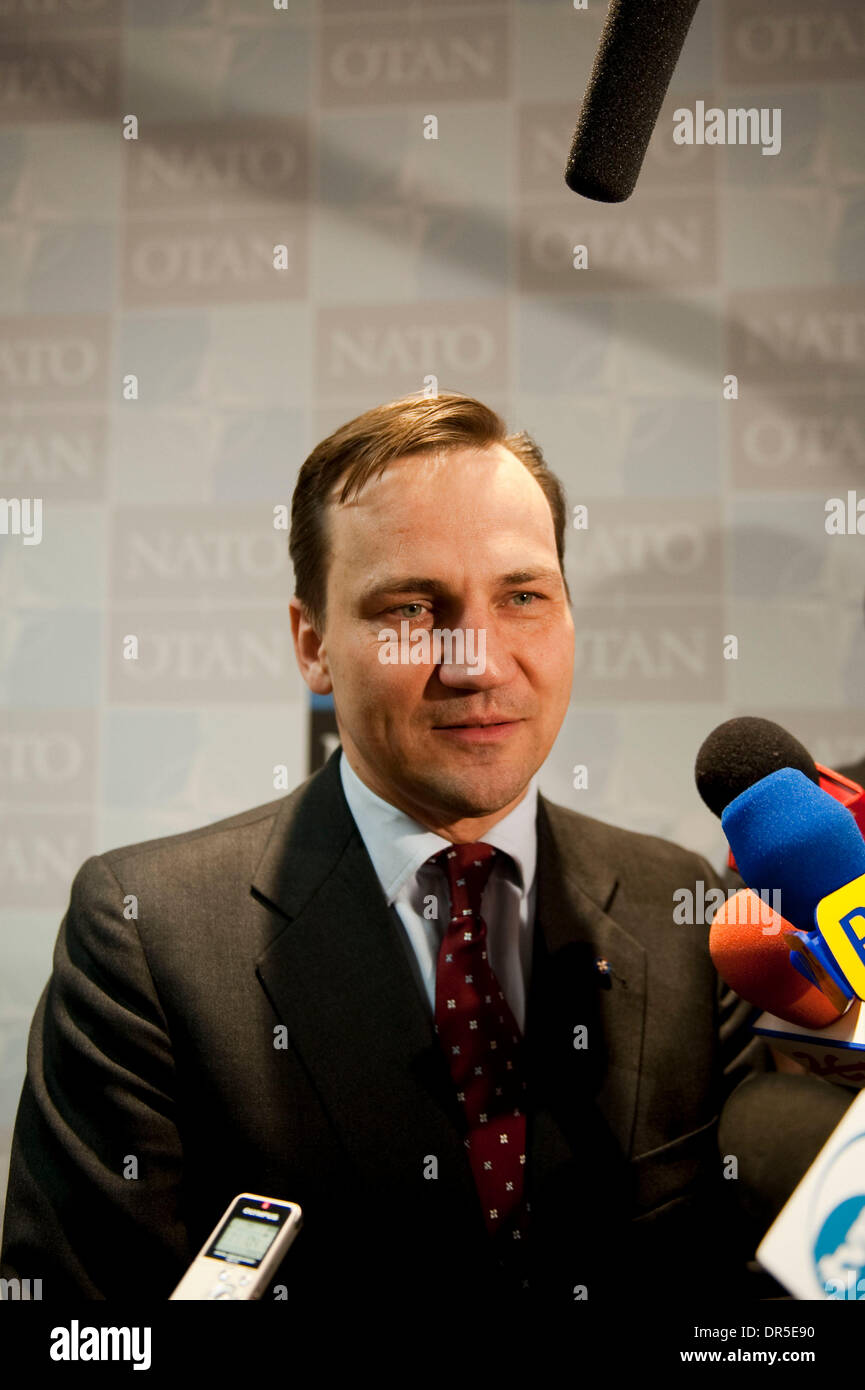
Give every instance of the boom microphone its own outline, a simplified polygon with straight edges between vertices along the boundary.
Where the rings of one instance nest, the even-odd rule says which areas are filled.
[[[583,101],[565,173],[565,182],[577,194],[603,202],[622,202],[633,192],[656,121],[699,0],[611,0],[597,53]]]

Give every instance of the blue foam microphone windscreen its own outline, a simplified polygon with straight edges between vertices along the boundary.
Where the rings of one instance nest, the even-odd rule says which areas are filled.
[[[744,882],[754,891],[779,889],[781,893],[780,913],[802,931],[814,930],[814,911],[819,900],[865,872],[865,841],[850,811],[797,770],[784,767],[760,780],[729,803],[722,815],[722,825]]]

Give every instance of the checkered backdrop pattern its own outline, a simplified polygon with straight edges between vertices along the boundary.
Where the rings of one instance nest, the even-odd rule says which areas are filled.
[[[4,1174],[30,1024],[74,871],[91,852],[200,824],[276,797],[274,766],[292,787],[333,743],[332,711],[312,705],[294,666],[286,606],[292,588],[285,532],[273,528],[273,508],[289,502],[298,466],[321,436],[370,405],[437,384],[479,396],[536,436],[590,526],[569,532],[568,569],[578,631],[573,703],[539,784],[561,804],[680,841],[722,861],[722,836],[692,787],[693,753],[716,722],[744,711],[779,719],[829,764],[865,754],[865,536],[827,536],[825,500],[865,486],[865,89],[865,11],[857,0],[702,0],[632,199],[616,207],[580,200],[562,182],[570,137],[605,15],[602,0],[577,11],[568,0],[286,0],[28,0],[2,0],[0,20],[0,477],[4,497],[44,499],[42,542],[0,535],[3,732],[0,736],[0,1173]],[[782,108],[782,151],[674,144],[672,110],[696,104]],[[123,660],[126,635],[139,635],[141,659]],[[739,400],[723,399],[724,374],[738,375]],[[573,269],[572,247],[588,246],[589,269]],[[738,659],[722,659],[726,635],[738,637]],[[587,766],[588,787],[574,788],[574,767]],[[423,138],[428,116],[437,117],[438,139]]]

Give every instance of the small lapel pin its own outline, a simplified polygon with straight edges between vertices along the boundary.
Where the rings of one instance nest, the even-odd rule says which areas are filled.
[[[611,962],[605,957],[599,957],[595,959],[595,969],[599,978],[598,983],[601,989],[605,991],[611,990],[614,977],[613,967]]]

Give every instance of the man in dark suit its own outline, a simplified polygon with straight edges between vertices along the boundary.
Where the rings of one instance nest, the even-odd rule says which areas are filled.
[[[718,1116],[735,1082],[773,1065],[764,1048],[736,1067],[746,1036],[726,1037],[705,925],[674,925],[674,892],[720,883],[705,859],[660,839],[615,828],[546,801],[534,783],[562,722],[572,685],[574,626],[563,572],[565,501],[536,446],[475,400],[450,395],[379,406],[331,435],[306,460],[294,494],[291,545],[297,583],[291,618],[299,664],[313,692],[333,693],[342,746],[322,770],[287,797],[200,829],[95,855],[78,870],[56,945],[54,971],[34,1017],[12,1152],[1,1274],[43,1280],[43,1298],[165,1299],[228,1202],[242,1190],[300,1202],[305,1226],[277,1276],[274,1295],[391,1308],[400,1296],[425,1309],[445,1306],[457,1285],[475,1300],[534,1300],[564,1309],[587,1299],[741,1296],[745,1252],[728,1237],[735,1182],[725,1181],[716,1141]],[[485,974],[491,1042],[477,1035],[476,1006],[443,997],[456,938]],[[437,630],[475,634],[474,660],[454,646],[443,659],[382,661],[388,631],[407,631],[415,651]],[[510,1139],[525,1148],[500,1209],[488,1196],[484,1143]],[[458,1038],[502,1053],[510,1078],[491,1054],[478,1113],[458,1078]],[[480,902],[446,867],[449,852],[497,853]],[[516,1078],[526,1082],[515,1105],[497,1100]],[[475,931],[453,934],[461,912]]]

